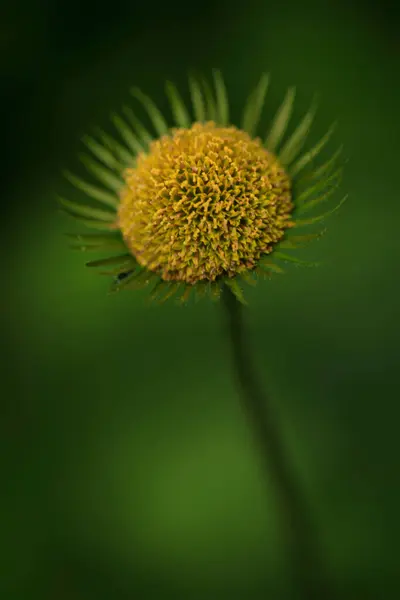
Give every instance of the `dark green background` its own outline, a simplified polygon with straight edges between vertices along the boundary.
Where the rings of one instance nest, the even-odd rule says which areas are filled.
[[[321,529],[342,598],[400,598],[398,505],[400,500],[398,425],[399,419],[399,228],[398,162],[399,50],[397,14],[382,3],[312,2],[179,3],[87,2],[8,2],[1,23],[2,116],[3,334],[1,437],[2,482],[0,596],[6,600],[64,600],[284,598],[287,576],[277,515],[270,483],[263,480],[233,381],[220,306],[210,305],[147,307],[144,294],[107,295],[107,281],[84,269],[84,257],[69,251],[62,233],[72,227],[55,213],[54,194],[67,188],[59,173],[62,166],[76,167],[80,135],[97,123],[109,129],[108,113],[129,101],[128,87],[138,84],[167,110],[162,83],[168,77],[184,88],[187,69],[208,72],[214,65],[224,70],[235,118],[248,92],[264,69],[273,74],[263,124],[265,129],[288,85],[298,85],[296,118],[306,110],[315,90],[321,93],[321,104],[311,141],[317,140],[337,117],[341,120],[332,150],[343,141],[348,162],[343,189],[351,194],[343,209],[330,220],[328,235],[302,254],[323,263],[318,269],[287,268],[288,273],[247,292],[250,305],[247,316],[260,373],[274,398],[286,440]]]

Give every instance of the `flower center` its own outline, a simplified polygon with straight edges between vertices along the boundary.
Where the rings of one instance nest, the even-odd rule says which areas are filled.
[[[270,253],[284,235],[285,229],[291,226],[291,213],[293,208],[289,178],[274,156],[262,147],[260,140],[252,138],[246,133],[233,127],[221,128],[210,122],[204,124],[196,123],[189,129],[178,129],[152,143],[148,153],[138,155],[136,167],[125,170],[124,177],[126,185],[122,190],[118,218],[119,226],[126,244],[139,263],[165,280],[173,280],[193,284],[199,281],[213,281],[219,277],[230,277],[255,268],[262,255]]]

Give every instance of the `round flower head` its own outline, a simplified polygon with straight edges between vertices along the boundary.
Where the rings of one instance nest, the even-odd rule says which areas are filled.
[[[322,232],[299,236],[292,232],[300,227],[321,221],[339,207],[344,200],[328,213],[304,220],[301,215],[313,209],[330,196],[339,183],[342,169],[333,169],[340,150],[324,164],[312,169],[314,160],[331,136],[334,127],[311,149],[300,155],[315,114],[314,104],[289,138],[284,139],[294,100],[294,90],[290,89],[273,120],[265,140],[255,136],[268,85],[268,76],[264,75],[246,104],[240,129],[229,124],[228,102],[221,74],[214,71],[215,90],[190,78],[190,89],[194,114],[193,122],[174,85],[167,83],[176,128],[171,128],[152,101],[135,88],[132,93],[146,109],[157,137],[153,137],[128,108],[123,108],[126,121],[116,114],[111,117],[123,143],[99,130],[97,139],[86,136],[83,140],[96,159],[83,155],[82,162],[105,187],[100,188],[71,174],[66,174],[71,182],[96,201],[105,204],[108,210],[60,199],[64,209],[87,226],[109,232],[102,235],[72,235],[74,247],[87,250],[120,252],[104,259],[88,262],[88,266],[113,268],[105,273],[113,276],[112,291],[152,285],[152,297],[162,300],[175,294],[185,301],[194,290],[199,295],[211,292],[211,297],[218,298],[223,284],[228,286],[243,303],[242,282],[255,282],[256,276],[282,272],[280,261],[303,262],[280,250],[296,248],[320,236]]]
[[[196,123],[189,129],[179,129],[151,144],[148,153],[139,156],[136,166],[124,172],[127,186],[123,191],[118,214],[118,223],[127,246],[142,266],[160,275],[164,281],[178,281],[191,284],[216,280],[221,277],[234,277],[239,274],[256,268],[261,256],[271,252],[275,244],[281,240],[287,227],[291,225],[290,218],[293,206],[291,201],[290,180],[274,156],[264,149],[259,140],[252,140],[248,134],[233,127],[219,127],[210,122],[203,124]]]

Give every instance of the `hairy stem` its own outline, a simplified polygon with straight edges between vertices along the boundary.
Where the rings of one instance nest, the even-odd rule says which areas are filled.
[[[303,600],[333,600],[332,590],[328,585],[323,569],[323,562],[311,514],[298,483],[295,471],[291,467],[270,402],[258,381],[252,365],[244,329],[243,308],[229,288],[224,285],[222,301],[228,318],[229,334],[235,371],[241,391],[243,406],[264,466],[275,489],[278,504],[285,529],[292,562],[294,584],[296,595]]]

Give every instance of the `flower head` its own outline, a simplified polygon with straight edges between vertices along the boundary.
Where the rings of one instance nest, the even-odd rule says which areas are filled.
[[[194,289],[199,294],[209,291],[214,298],[219,296],[222,285],[228,285],[238,298],[243,301],[241,281],[253,281],[255,275],[282,271],[278,261],[301,261],[280,251],[285,248],[294,248],[322,235],[318,233],[303,236],[291,235],[292,229],[321,221],[327,214],[304,220],[298,218],[329,197],[339,182],[341,170],[333,170],[338,152],[328,162],[309,172],[303,179],[299,176],[314,160],[330,138],[333,128],[310,150],[299,157],[315,113],[314,104],[286,142],[284,136],[294,102],[294,90],[289,90],[264,141],[254,137],[268,85],[268,77],[264,75],[247,102],[240,130],[229,124],[226,92],[220,73],[214,72],[215,96],[209,87],[191,79],[190,85],[194,114],[192,121],[177,91],[171,84],[166,84],[177,128],[171,129],[152,101],[136,89],[132,92],[146,108],[158,137],[154,139],[128,107],[123,110],[130,125],[115,114],[113,121],[123,140],[124,145],[100,131],[100,142],[89,136],[83,140],[97,160],[83,155],[83,163],[111,192],[88,183],[68,173],[69,180],[88,195],[111,208],[114,212],[60,199],[65,209],[88,226],[109,231],[104,235],[73,235],[74,246],[86,250],[124,250],[123,254],[89,262],[89,266],[115,266],[108,274],[114,275],[113,290],[153,285],[153,296],[163,299],[177,292],[185,300]]]
[[[122,194],[118,214],[118,223],[126,244],[140,265],[160,275],[164,281],[177,281],[192,284],[202,281],[214,281],[221,277],[233,277],[243,272],[255,269],[262,255],[270,253],[276,243],[282,239],[286,228],[290,226],[291,203],[290,180],[274,156],[264,149],[259,140],[252,140],[248,134],[233,127],[219,127],[209,122],[204,124],[197,123],[188,129],[179,129],[150,144],[149,153],[140,155],[135,167],[126,170],[124,177],[127,185]]]

